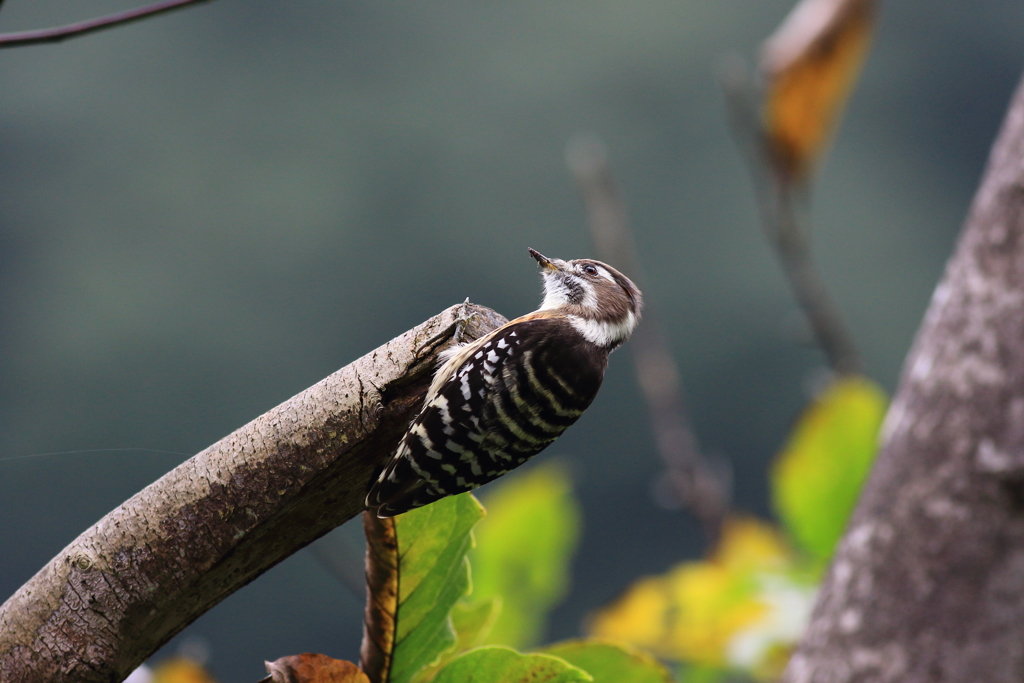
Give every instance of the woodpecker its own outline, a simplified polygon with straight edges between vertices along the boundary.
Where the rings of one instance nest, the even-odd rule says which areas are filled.
[[[365,505],[384,519],[452,495],[477,488],[519,466],[551,443],[590,406],[603,380],[609,354],[625,342],[641,318],[642,294],[628,278],[603,262],[587,259],[565,261],[546,257],[529,248],[541,271],[545,296],[538,310],[513,320],[474,342],[444,351],[421,410],[367,495]]]

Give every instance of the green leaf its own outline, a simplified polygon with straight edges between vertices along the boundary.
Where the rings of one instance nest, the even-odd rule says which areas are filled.
[[[863,377],[847,376],[834,381],[803,413],[783,450],[777,458],[772,471],[773,502],[777,512],[793,538],[812,558],[818,568],[824,568],[844,530],[877,450],[877,437],[887,405],[886,395],[875,383]]]
[[[542,634],[548,612],[565,594],[568,584],[569,563],[579,538],[580,512],[571,490],[571,481],[566,471],[558,466],[546,465],[522,474],[497,487],[487,498],[488,516],[477,528],[477,546],[470,556],[473,567],[474,599],[502,598],[502,610],[486,642],[522,648],[535,644]]]
[[[456,604],[451,611],[451,620],[456,636],[455,646],[445,651],[434,664],[423,669],[415,676],[414,683],[421,683],[432,680],[438,671],[459,655],[483,644],[501,610],[501,601],[497,597],[483,601],[477,602],[469,602],[465,599]]]
[[[473,543],[471,529],[485,515],[482,507],[469,493],[448,498],[395,517],[398,555],[398,607],[395,628],[395,641],[388,683],[407,683],[422,668],[429,665],[455,644],[456,640],[449,613],[457,601],[467,593],[470,584],[467,554]]]
[[[463,652],[483,644],[490,633],[501,611],[502,605],[500,598],[495,597],[475,602],[468,602],[464,600],[453,607],[451,615],[454,628],[457,636],[456,652]]]
[[[495,646],[488,646],[469,651],[449,663],[434,679],[434,683],[550,683],[587,683],[594,680],[589,674],[558,657],[544,654],[521,654],[510,648]]]
[[[672,683],[673,679],[669,671],[653,657],[632,648],[595,639],[565,641],[543,648],[544,653],[554,655],[586,671],[593,676],[594,683]]]

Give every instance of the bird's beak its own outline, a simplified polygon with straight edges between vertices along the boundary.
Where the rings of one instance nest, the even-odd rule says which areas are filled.
[[[530,254],[541,266],[543,268],[547,270],[558,271],[560,269],[553,260],[548,258],[531,248],[528,249]]]

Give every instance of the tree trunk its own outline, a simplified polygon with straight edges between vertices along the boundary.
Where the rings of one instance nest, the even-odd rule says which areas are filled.
[[[0,682],[9,683],[120,681],[164,643],[213,606],[285,558],[360,512],[372,475],[392,451],[423,400],[439,351],[450,345],[455,333],[470,341],[506,322],[501,316],[488,309],[466,303],[448,309],[347,366],[194,456],[120,506],[75,540],[0,607]]]
[[[822,589],[808,630],[783,679],[788,683],[833,683],[861,681],[1018,683],[1024,679],[1024,84],[1017,91],[993,150],[956,250],[935,293],[906,364],[897,394],[884,423],[881,452]]]

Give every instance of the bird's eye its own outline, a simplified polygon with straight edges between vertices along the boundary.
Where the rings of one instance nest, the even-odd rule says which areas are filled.
[[[585,265],[582,269],[584,273],[588,275],[595,276],[599,273],[596,267],[592,265]]]

